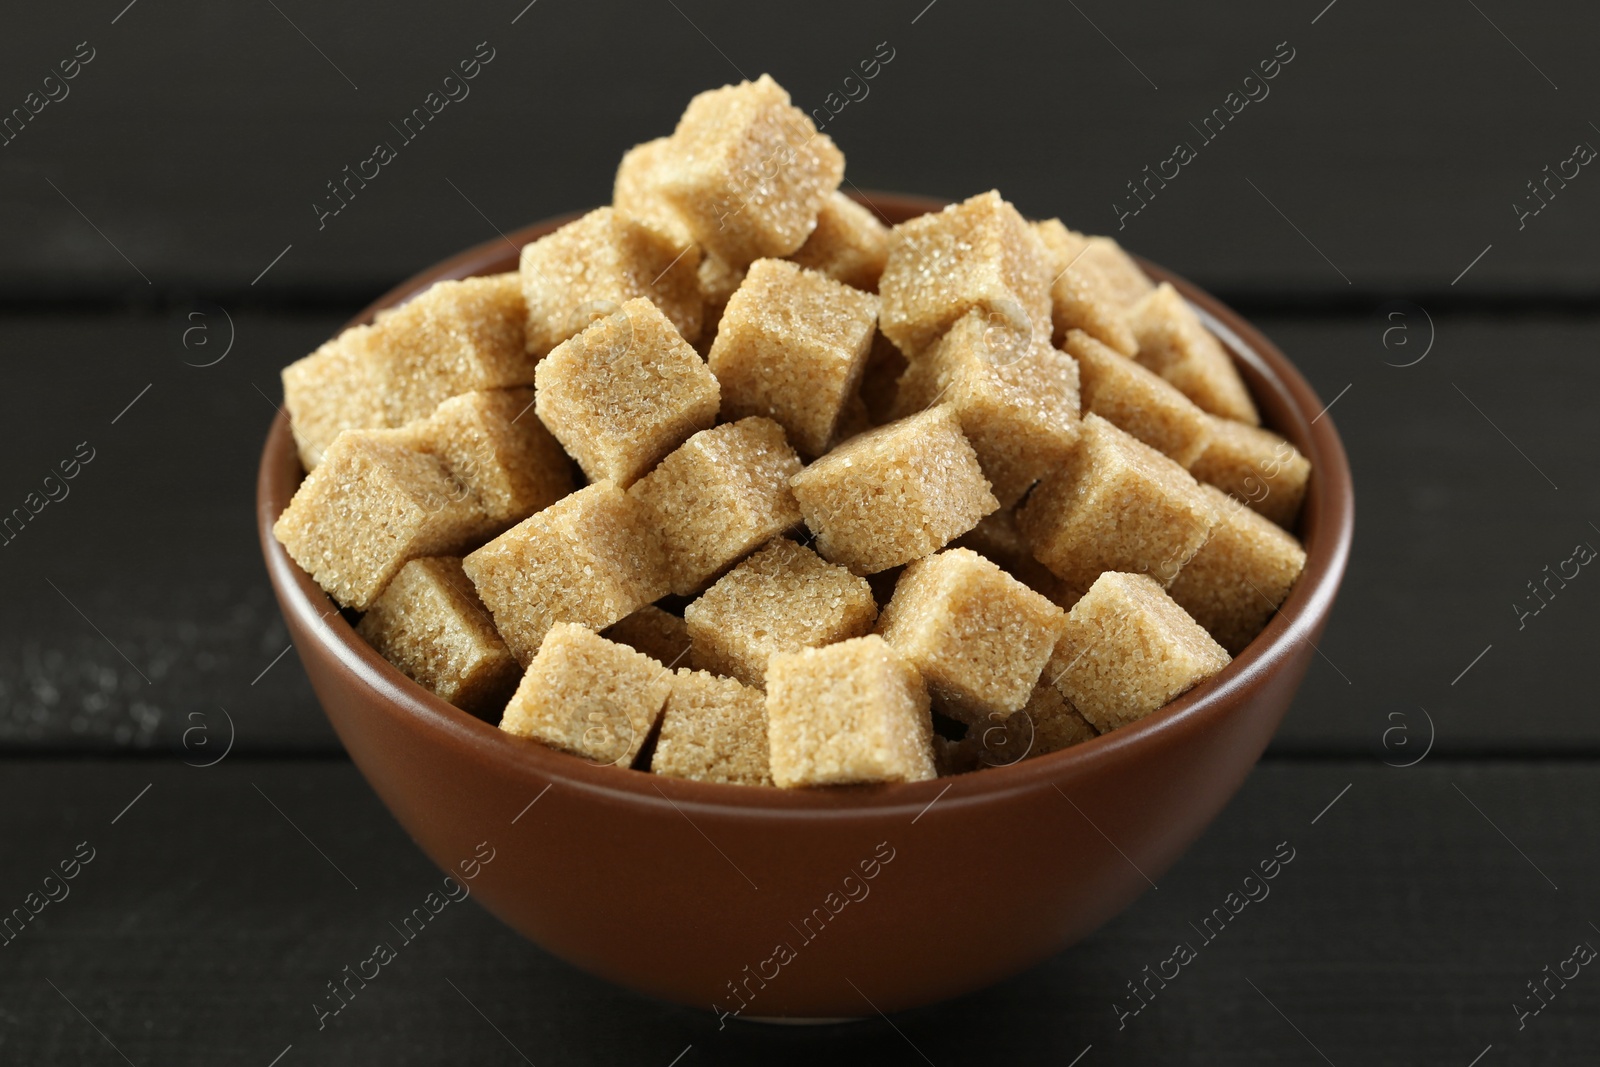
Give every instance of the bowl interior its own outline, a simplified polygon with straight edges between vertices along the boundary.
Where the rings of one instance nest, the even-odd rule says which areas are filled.
[[[1353,500],[1348,463],[1337,432],[1320,399],[1277,347],[1242,318],[1199,288],[1158,266],[1139,260],[1151,278],[1172,283],[1222,341],[1250,387],[1267,426],[1287,438],[1311,460],[1313,470],[1297,531],[1307,550],[1307,564],[1295,588],[1263,632],[1221,672],[1140,721],[1065,750],[976,773],[926,782],[802,791],[701,783],[590,763],[507,734],[434,696],[379,657],[307,574],[291,561],[270,532],[303,476],[284,414],[280,411],[269,434],[260,471],[257,506],[263,549],[286,611],[293,612],[347,669],[388,699],[396,712],[424,723],[446,743],[469,747],[477,758],[525,772],[533,780],[563,784],[630,802],[737,810],[752,818],[779,817],[799,811],[843,815],[864,810],[916,812],[938,796],[944,803],[981,802],[1030,788],[1098,762],[1128,756],[1162,735],[1204,728],[1233,711],[1296,644],[1312,639],[1330,609],[1348,557],[1353,529]],[[396,286],[353,319],[351,324],[370,322],[377,311],[403,303],[437,281],[516,270],[520,247],[575,218],[575,213],[542,222],[462,252]],[[944,206],[944,200],[869,192],[855,197],[892,224]]]

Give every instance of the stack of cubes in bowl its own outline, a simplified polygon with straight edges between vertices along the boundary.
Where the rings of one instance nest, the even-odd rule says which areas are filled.
[[[1293,587],[1307,558],[1292,533],[1311,467],[1289,442],[1263,428],[1249,392],[1218,341],[1170,285],[1154,285],[1113,240],[1025,219],[994,191],[888,228],[864,202],[840,194],[844,157],[769,77],[697,95],[671,135],[629,150],[618,170],[612,202],[523,247],[518,272],[439,283],[368,325],[353,327],[284,371],[285,400],[306,477],[273,532],[392,665],[443,699],[516,735],[600,764],[710,782],[787,788],[920,780],[1042,757],[1140,719],[1218,672],[1261,631]]]

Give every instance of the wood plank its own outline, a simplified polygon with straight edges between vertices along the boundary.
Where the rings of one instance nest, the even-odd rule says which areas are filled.
[[[253,762],[235,757],[208,771],[146,761],[6,761],[0,771],[0,839],[6,843],[0,900],[14,906],[83,841],[95,852],[70,889],[2,950],[0,1041],[9,1062],[119,1062],[109,1043],[134,1064],[235,1062],[297,1064],[365,1062],[614,1063],[807,1063],[847,1057],[877,1063],[1048,1062],[1094,1064],[1173,1062],[1308,1063],[1467,1063],[1493,1044],[1492,1062],[1579,1062],[1600,1035],[1600,982],[1577,977],[1520,1030],[1511,1005],[1580,941],[1600,944],[1584,903],[1600,875],[1594,850],[1570,847],[1600,831],[1600,768],[1575,762],[1461,764],[1435,759],[1404,773],[1362,762],[1266,762],[1187,857],[1151,892],[1086,942],[1013,979],[946,1005],[843,1025],[795,1029],[736,1022],[720,1032],[713,1015],[646,1001],[574,970],[507,932],[473,904],[449,910],[322,1032],[310,1005],[328,982],[439,880],[346,763]],[[1285,841],[1295,858],[1208,944],[1193,929]],[[1198,956],[1119,1029],[1118,996],[1185,941]]]
[[[1298,297],[1340,292],[1441,291],[1492,245],[1453,292],[1592,296],[1600,268],[1588,249],[1600,212],[1585,169],[1527,220],[1511,207],[1582,141],[1600,144],[1580,101],[1594,96],[1594,10],[1572,2],[1524,8],[1424,0],[1398,21],[1379,6],[1255,1],[1218,7],[1090,4],[1013,8],[918,1],[870,8],[835,2],[776,12],[717,0],[640,6],[511,3],[459,12],[408,1],[377,6],[138,4],[112,20],[50,5],[13,13],[0,44],[0,114],[18,105],[85,39],[96,57],[0,151],[0,287],[13,294],[239,292],[274,264],[254,294],[377,290],[454,250],[534,219],[606,201],[616,160],[631,143],[667,133],[692,93],[768,70],[820,116],[848,156],[854,185],[961,197],[997,185],[1027,211],[1122,236],[1130,246],[1213,287]],[[392,128],[482,42],[496,58],[410,142]],[[311,206],[384,141],[398,154],[338,215],[322,221]],[[1164,187],[1151,183],[1141,212],[1124,220],[1115,204],[1185,142],[1196,154]],[[1245,78],[1280,51],[1294,58],[1244,104]],[[894,57],[868,83],[844,82],[877,52]],[[1210,139],[1200,131],[1208,114],[1240,107]]]

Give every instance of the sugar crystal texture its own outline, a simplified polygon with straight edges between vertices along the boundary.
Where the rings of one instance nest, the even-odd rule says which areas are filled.
[[[874,782],[915,781],[935,778],[929,699],[916,670],[876,634],[825,646],[776,655],[770,661],[766,678],[771,770],[775,785],[787,788]]]
[[[693,665],[761,688],[771,655],[815,647],[869,634],[879,613],[868,582],[785,538],[777,538],[726,574],[685,610]]]
[[[1206,449],[1190,468],[1195,477],[1216,486],[1286,529],[1293,527],[1303,502],[1311,471],[1311,462],[1287,440],[1270,431],[1222,419],[1213,419],[1211,435]]]
[[[794,262],[861,290],[875,292],[887,258],[889,230],[872,210],[859,204],[841,192],[835,190],[823,203],[817,217],[816,227],[803,245],[789,257]]]
[[[531,661],[546,633],[558,622],[572,622],[598,630],[616,622],[667,593],[665,563],[657,537],[627,494],[611,482],[599,482],[580,490],[533,515],[464,558],[463,565],[508,646],[523,665]]]
[[[788,93],[765,74],[760,79],[701,93],[691,100],[676,128],[658,180],[659,193],[678,213],[701,247],[739,268],[760,258],[787,256],[801,247],[812,232],[825,199],[839,186],[845,160],[830,138],[817,132],[809,116],[791,104]]]
[[[1018,526],[1036,558],[1067,583],[1085,590],[1104,571],[1126,571],[1153,574],[1165,586],[1202,545],[1219,517],[1193,477],[1174,461],[1096,415],[1085,416],[1079,447],[1064,466],[1040,482],[1018,513]]]
[[[730,299],[743,282],[747,271],[746,267],[734,267],[715,255],[707,254],[702,259],[698,268],[697,277],[703,301],[703,321],[702,334],[696,349],[708,353],[719,329],[722,316]]]
[[[655,303],[685,341],[692,342],[700,336],[702,312],[698,279],[699,253],[697,246],[676,244],[671,236],[645,221],[604,206],[523,247],[519,274],[526,305],[525,350],[540,357],[562,342],[584,330],[593,320],[614,314],[631,299],[643,298]]]
[[[1058,578],[1033,556],[1017,525],[1015,509],[1001,509],[983,518],[975,527],[952,542],[953,546],[969,549],[998,565],[1010,574],[1064,609],[1068,609],[1083,590],[1069,585]]]
[[[602,317],[552,351],[537,367],[536,415],[592,480],[610,480],[625,488],[695,432],[714,425],[719,407],[719,385],[700,357],[652,302],[638,297],[623,304],[616,313]]]
[[[428,557],[411,560],[399,571],[363,617],[356,631],[383,657],[417,683],[454,706],[481,716],[500,711],[518,683],[521,669],[495,629],[489,615],[455,557]]]
[[[419,557],[459,553],[484,532],[484,515],[468,489],[450,477],[437,457],[408,448],[393,439],[394,430],[345,430],[326,452],[322,463],[305,478],[274,525],[274,535],[290,555],[339,605],[364,612],[406,562]]]
[[[756,547],[800,522],[801,515],[788,481],[801,470],[800,459],[789,446],[780,427],[767,418],[751,417],[696,433],[628,491],[646,522],[663,544],[668,585],[678,595],[692,595]]]
[[[1138,360],[1167,380],[1208,413],[1255,426],[1261,421],[1248,389],[1221,344],[1169,282],[1163,283],[1133,306],[1129,313],[1139,345]]]
[[[867,576],[912,561],[939,549],[999,507],[953,409],[941,405],[853,437],[790,479],[794,494],[822,557]]]
[[[655,774],[692,780],[741,785],[772,785],[765,697],[760,690],[702,671],[680,669],[673,676],[650,769]]]
[[[968,312],[978,309],[993,323],[1003,323],[1021,333],[1045,339],[1051,334],[1051,306],[1048,252],[1023,217],[993,190],[933,213],[902,222],[891,230],[888,258],[878,286],[882,302],[880,328],[908,357],[915,356]]]
[[[661,179],[672,157],[672,140],[668,137],[661,137],[635,146],[624,154],[615,176],[612,205],[618,211],[647,223],[668,236],[676,247],[681,248],[693,243],[693,237],[679,214],[660,194]]]
[[[533,414],[534,389],[520,387],[465,393],[442,402],[429,417],[402,427],[403,436],[414,448],[437,455],[448,473],[474,495],[496,533],[574,491],[571,463],[559,445]]]
[[[1046,472],[1061,465],[1073,449],[1079,434],[1079,368],[1072,358],[1041,340],[990,324],[982,312],[973,311],[958,321],[937,341],[912,360],[899,382],[895,414],[903,416],[939,403],[953,409],[1002,508],[1012,505]]]
[[[309,472],[322,462],[324,453],[343,430],[377,428],[387,425],[381,394],[374,379],[369,346],[372,327],[364,325],[348,328],[310,354],[285,367],[282,373],[284,403],[303,468]]]
[[[1169,595],[1233,655],[1237,655],[1258,635],[1287,597],[1303,569],[1307,556],[1298,541],[1279,526],[1212,486],[1202,485],[1222,518],[1207,542],[1183,568],[1169,588]]]
[[[1005,766],[1060,750],[1096,737],[1098,733],[1047,678],[1037,685],[1023,708],[1006,716],[994,714],[969,729],[961,744],[966,751],[956,760],[978,767]]]
[[[627,645],[659,661],[670,668],[686,662],[690,647],[690,640],[684,619],[653,605],[643,606],[604,630],[602,635],[610,640]]]
[[[878,300],[873,296],[783,260],[765,259],[755,261],[724,311],[707,361],[722,388],[722,416],[730,419],[760,414],[779,423],[800,453],[815,457],[826,450],[845,402],[856,390],[874,334]]]
[[[954,548],[908,564],[878,622],[878,633],[920,672],[937,709],[968,724],[983,723],[989,715],[1006,715],[1024,707],[1057,641],[1064,615],[1059,607],[983,557],[968,549]]]
[[[1098,731],[1105,732],[1139,720],[1229,664],[1229,654],[1148,575],[1108,572],[1100,576],[1068,614],[1062,636],[1046,671],[1062,694]]]
[[[1053,317],[1053,342],[1059,345],[1068,330],[1081,329],[1117,352],[1130,357],[1137,353],[1137,344],[1126,309],[1126,302],[1119,298],[1113,284],[1101,270],[1096,270],[1088,238],[1069,230],[1056,218],[1032,224],[1049,255]]]
[[[1065,335],[1063,349],[1076,359],[1080,372],[1084,411],[1093,412],[1187,468],[1206,450],[1212,435],[1211,425],[1214,420],[1166,380],[1135,361],[1122,356],[1083,331],[1073,329]]]
[[[502,730],[587,759],[599,765],[630,766],[659,719],[672,686],[670,673],[658,662],[626,646],[607,640],[579,624],[557,623],[546,634],[499,722]]]

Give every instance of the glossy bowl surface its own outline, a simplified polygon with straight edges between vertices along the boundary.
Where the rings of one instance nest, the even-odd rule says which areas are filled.
[[[258,480],[258,523],[267,569],[299,655],[329,719],[357,766],[402,826],[437,865],[453,873],[486,842],[494,857],[469,884],[478,900],[510,927],[578,967],[650,995],[748,1018],[850,1017],[928,1004],[984,986],[1032,965],[1083,938],[1155,883],[1232,797],[1274,733],[1309,665],[1344,572],[1353,533],[1353,491],[1344,450],[1322,402],[1279,350],[1239,316],[1185,280],[1141,261],[1152,278],[1173,282],[1228,347],[1270,425],[1312,459],[1314,470],[1299,526],[1309,557],[1302,578],[1268,628],[1224,671],[1140,722],[1073,748],[1009,766],[931,782],[808,792],[703,784],[596,765],[509,735],[443,702],[382,661],[273,538],[270,528],[303,477],[286,420],[280,413],[265,444]],[[518,248],[573,217],[536,224],[452,257],[397,287],[361,313],[358,323],[442,280],[516,269]],[[943,206],[939,200],[867,193],[879,213],[894,222]]]

